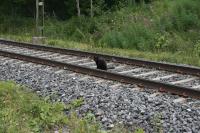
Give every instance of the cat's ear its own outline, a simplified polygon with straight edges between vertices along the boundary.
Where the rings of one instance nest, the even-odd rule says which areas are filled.
[[[99,57],[95,56],[93,58],[95,61],[99,59],[97,58]]]

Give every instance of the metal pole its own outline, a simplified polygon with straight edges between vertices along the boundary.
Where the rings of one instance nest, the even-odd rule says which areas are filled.
[[[36,0],[36,36],[40,35],[39,34],[39,26],[38,28],[39,24],[39,0]]]
[[[36,36],[43,36],[44,34],[44,0],[36,0]]]
[[[42,0],[43,5],[42,6],[42,36],[44,36],[44,0]]]

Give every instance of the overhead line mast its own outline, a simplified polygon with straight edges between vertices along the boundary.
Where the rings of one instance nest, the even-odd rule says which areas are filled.
[[[44,0],[36,0],[36,36],[39,37],[43,37],[44,35]]]

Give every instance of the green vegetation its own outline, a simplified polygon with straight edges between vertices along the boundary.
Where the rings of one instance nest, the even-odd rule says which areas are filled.
[[[84,100],[83,98],[78,98],[80,99],[77,99],[71,102],[69,106],[68,104],[66,107],[66,110],[70,110],[80,107],[82,104],[83,106]]]
[[[102,3],[96,3],[95,7],[100,4],[102,9],[101,13],[97,13],[92,19],[88,16],[86,11],[89,7],[82,7],[84,15],[75,18],[75,11],[68,20],[61,20],[55,17],[47,17],[45,25],[45,36],[48,37],[47,44],[54,46],[59,46],[69,48],[76,48],[84,50],[103,52],[125,56],[137,57],[159,61],[166,61],[176,63],[180,63],[200,66],[200,9],[198,5],[200,5],[200,0],[160,0],[152,1],[148,4],[133,4],[135,5],[127,4],[127,0],[123,0],[118,3],[104,3],[104,5],[112,5],[112,10],[108,10],[108,8],[103,9]],[[14,17],[9,17],[1,14],[0,29],[1,37],[8,37],[16,39],[16,40],[31,41],[31,38],[34,34],[34,20],[26,15],[17,15]],[[48,14],[50,12],[48,8],[47,10]]]
[[[153,118],[151,118],[151,122],[154,128],[154,132],[157,133],[163,133],[163,125],[162,121],[161,123],[162,115],[161,113],[156,113],[158,114],[154,114]]]
[[[64,107],[63,105],[58,103],[54,104],[51,104],[47,102],[40,99],[40,98],[33,94],[27,91],[25,88],[10,82],[0,82],[0,109],[1,107],[0,114],[0,132],[8,133],[21,132],[23,133],[34,132],[49,131],[57,127],[53,127],[55,126],[62,127],[62,125],[67,123],[67,120],[63,112]]]
[[[65,105],[62,103],[51,103],[40,98],[36,95],[25,88],[12,82],[4,82],[0,81],[0,109],[1,107],[0,114],[0,132],[7,133],[24,133],[35,132],[33,133],[42,132],[52,132],[56,130],[61,131],[65,129],[65,127],[72,133],[106,133],[106,131],[102,131],[99,124],[92,113],[88,113],[84,118],[80,118],[72,111],[76,108],[82,105],[84,101],[82,98],[78,99],[74,101],[69,105]],[[107,132],[112,133],[122,133],[120,132],[128,133],[128,131],[123,128],[117,128]],[[66,109],[72,113],[68,116],[63,113],[64,109]],[[143,129],[138,129],[135,133],[144,133]]]

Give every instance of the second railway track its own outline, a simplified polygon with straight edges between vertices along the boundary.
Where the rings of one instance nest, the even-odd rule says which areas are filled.
[[[9,57],[43,64],[47,65],[56,66],[68,69],[77,72],[84,73],[90,75],[99,77],[118,81],[132,84],[135,83],[141,86],[146,86],[149,88],[154,88],[159,90],[176,94],[184,96],[189,96],[197,98],[200,98],[200,68],[196,67],[183,66],[171,64],[155,62],[120,57],[93,53],[86,52],[74,50],[64,49],[51,47],[40,45],[35,45],[27,43],[23,43],[5,40],[0,39],[0,55]],[[116,68],[111,70],[105,71],[97,70],[95,63],[92,59],[93,56],[100,56],[104,58],[109,61],[108,66],[113,66]]]

